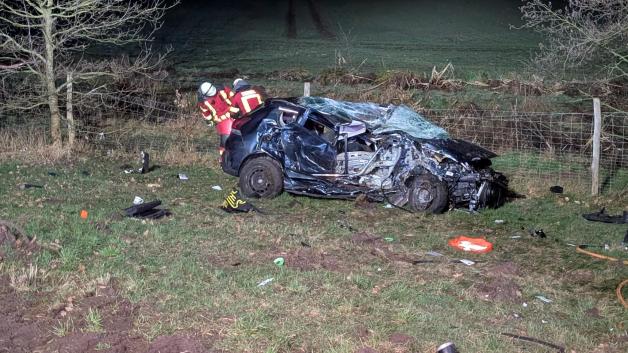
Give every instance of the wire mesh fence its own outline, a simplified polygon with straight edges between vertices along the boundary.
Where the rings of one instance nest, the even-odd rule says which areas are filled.
[[[576,183],[583,186],[584,193],[591,184],[591,162],[593,143],[593,113],[532,112],[476,110],[423,110],[422,114],[430,120],[446,129],[452,137],[470,141],[499,154],[494,160],[494,168],[512,177],[533,180],[539,179],[549,183]],[[96,149],[107,153],[124,152],[134,153],[143,150],[157,152],[176,151],[186,153],[211,155],[216,153],[217,140],[212,129],[204,128],[192,97],[177,96],[169,102],[142,97],[98,95],[79,97],[91,101],[91,109],[84,109],[78,114],[76,130],[80,139]],[[628,191],[628,112],[605,112],[602,121],[600,170],[601,180],[600,191],[616,193]],[[36,128],[31,120],[25,127],[29,129],[45,129],[45,123]]]

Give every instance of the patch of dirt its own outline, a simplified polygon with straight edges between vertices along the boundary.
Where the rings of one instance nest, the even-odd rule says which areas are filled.
[[[397,345],[405,345],[411,343],[414,339],[414,338],[408,335],[401,333],[392,333],[389,338],[389,342],[394,344]]]
[[[369,329],[364,326],[360,325],[355,328],[355,334],[356,338],[361,339],[359,340],[364,340],[368,339],[371,335],[371,331]]]
[[[26,296],[13,291],[6,277],[0,277],[0,352],[27,353],[25,352],[60,353],[110,352],[115,353],[135,352],[156,353],[178,353],[186,351],[192,353],[209,352],[200,341],[192,336],[160,336],[151,343],[142,336],[133,333],[133,323],[136,318],[139,307],[118,295],[116,290],[110,286],[103,286],[86,297],[78,299],[68,298],[67,302],[48,310],[50,298],[37,293]],[[98,312],[101,318],[101,326],[99,332],[87,332],[86,315],[90,309]],[[57,332],[58,336],[52,333],[64,326],[67,332]]]
[[[517,280],[521,273],[519,268],[514,262],[504,262],[491,265],[487,268],[486,273],[487,278],[481,283],[476,284],[475,288],[479,295],[483,300],[514,303],[521,301],[522,296],[521,289],[517,282]]]
[[[355,234],[351,237],[351,241],[358,244],[380,242],[382,238],[382,237],[378,236],[365,232],[359,232]]]
[[[7,246],[13,247],[15,246],[16,238],[12,231],[8,227],[4,225],[0,225],[0,246],[9,245]]]
[[[483,283],[477,284],[475,287],[482,299],[490,301],[509,302],[513,303],[517,302],[521,299],[522,295],[519,285],[509,278],[498,276],[489,279]]]
[[[286,262],[286,266],[289,267],[296,268],[302,271],[308,271],[320,269],[323,269],[331,271],[340,271],[341,267],[339,259],[335,256],[327,253],[315,250],[311,248],[303,248],[289,253],[284,256]]]
[[[585,311],[585,313],[588,317],[598,319],[600,319],[604,317],[600,315],[600,312],[598,308],[596,306]]]

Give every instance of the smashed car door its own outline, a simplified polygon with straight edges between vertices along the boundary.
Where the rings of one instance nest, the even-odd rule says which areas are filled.
[[[284,164],[286,170],[303,174],[332,173],[335,167],[336,153],[335,149],[325,137],[298,124],[289,124],[284,127],[281,135],[283,148],[285,157]]]

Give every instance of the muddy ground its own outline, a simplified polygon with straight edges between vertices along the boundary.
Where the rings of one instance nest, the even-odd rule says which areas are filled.
[[[44,353],[52,352],[65,353],[108,352],[114,353],[133,352],[160,353],[178,353],[182,352],[195,353],[213,352],[211,340],[201,338],[192,333],[158,337],[149,342],[147,338],[133,331],[133,324],[137,317],[140,307],[120,297],[112,286],[100,287],[95,291],[80,299],[69,297],[66,302],[56,306],[50,306],[50,295],[46,293],[34,293],[18,292],[12,288],[9,277],[4,276],[0,278],[0,352],[23,353],[39,352]],[[91,326],[85,320],[90,309],[101,314],[101,326],[98,330]]]

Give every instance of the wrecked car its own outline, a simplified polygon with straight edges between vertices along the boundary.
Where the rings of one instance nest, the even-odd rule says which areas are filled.
[[[465,207],[473,211],[485,207],[496,208],[504,203],[508,192],[507,177],[490,169],[491,159],[497,155],[470,142],[449,137],[446,131],[430,122],[406,106],[343,102],[316,97],[270,99],[246,117],[235,121],[221,158],[221,166],[226,173],[238,177],[241,191],[247,197],[272,198],[284,191],[295,194],[329,198],[353,199],[363,194],[372,201],[382,201],[417,212],[439,213],[454,207]]]

